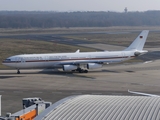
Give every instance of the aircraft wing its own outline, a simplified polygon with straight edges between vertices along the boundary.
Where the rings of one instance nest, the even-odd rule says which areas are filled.
[[[136,92],[128,90],[129,94],[130,93],[141,95],[152,97],[160,97],[159,95],[150,94],[138,92]]]
[[[95,63],[103,64],[103,62],[99,62],[96,60],[91,60],[93,61],[89,60],[86,60],[82,61],[84,60],[79,61],[75,60],[76,61],[71,60],[73,61],[63,61],[58,64],[63,65],[78,65],[82,64]]]

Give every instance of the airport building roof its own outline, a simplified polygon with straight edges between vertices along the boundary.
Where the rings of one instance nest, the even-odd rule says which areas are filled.
[[[115,120],[115,119],[122,120],[126,119],[129,120],[137,119],[144,120],[155,120],[160,119],[160,97],[137,96],[117,96],[97,95],[77,95],[79,96],[74,96],[68,97],[57,102],[43,112],[38,116],[34,119],[37,120],[87,120],[105,120],[107,119],[112,120],[110,119]]]

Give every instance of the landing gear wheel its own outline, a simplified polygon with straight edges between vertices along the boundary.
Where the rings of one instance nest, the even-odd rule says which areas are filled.
[[[82,68],[81,70],[80,68],[79,73],[83,73],[84,72]]]
[[[79,73],[88,73],[88,70],[85,70],[81,69],[80,68]]]
[[[20,72],[21,71],[17,70],[17,74],[20,74]]]
[[[84,73],[88,73],[88,70],[84,70]]]
[[[88,73],[88,70],[80,69],[82,68],[77,68],[76,71],[78,71],[80,73]]]

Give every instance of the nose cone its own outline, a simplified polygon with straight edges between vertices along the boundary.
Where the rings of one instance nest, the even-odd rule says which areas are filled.
[[[8,66],[9,66],[9,65],[11,61],[11,60],[7,58],[8,59],[3,60],[2,63],[3,65]]]
[[[7,66],[7,63],[4,59],[2,62],[3,65]]]
[[[3,65],[5,62],[5,60],[3,60],[2,63]]]

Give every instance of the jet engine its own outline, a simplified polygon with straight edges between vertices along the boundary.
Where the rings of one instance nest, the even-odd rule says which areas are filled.
[[[77,69],[77,66],[73,65],[63,65],[63,71],[71,71]]]
[[[87,69],[92,69],[101,68],[102,66],[102,64],[92,63],[88,63],[87,65]]]

